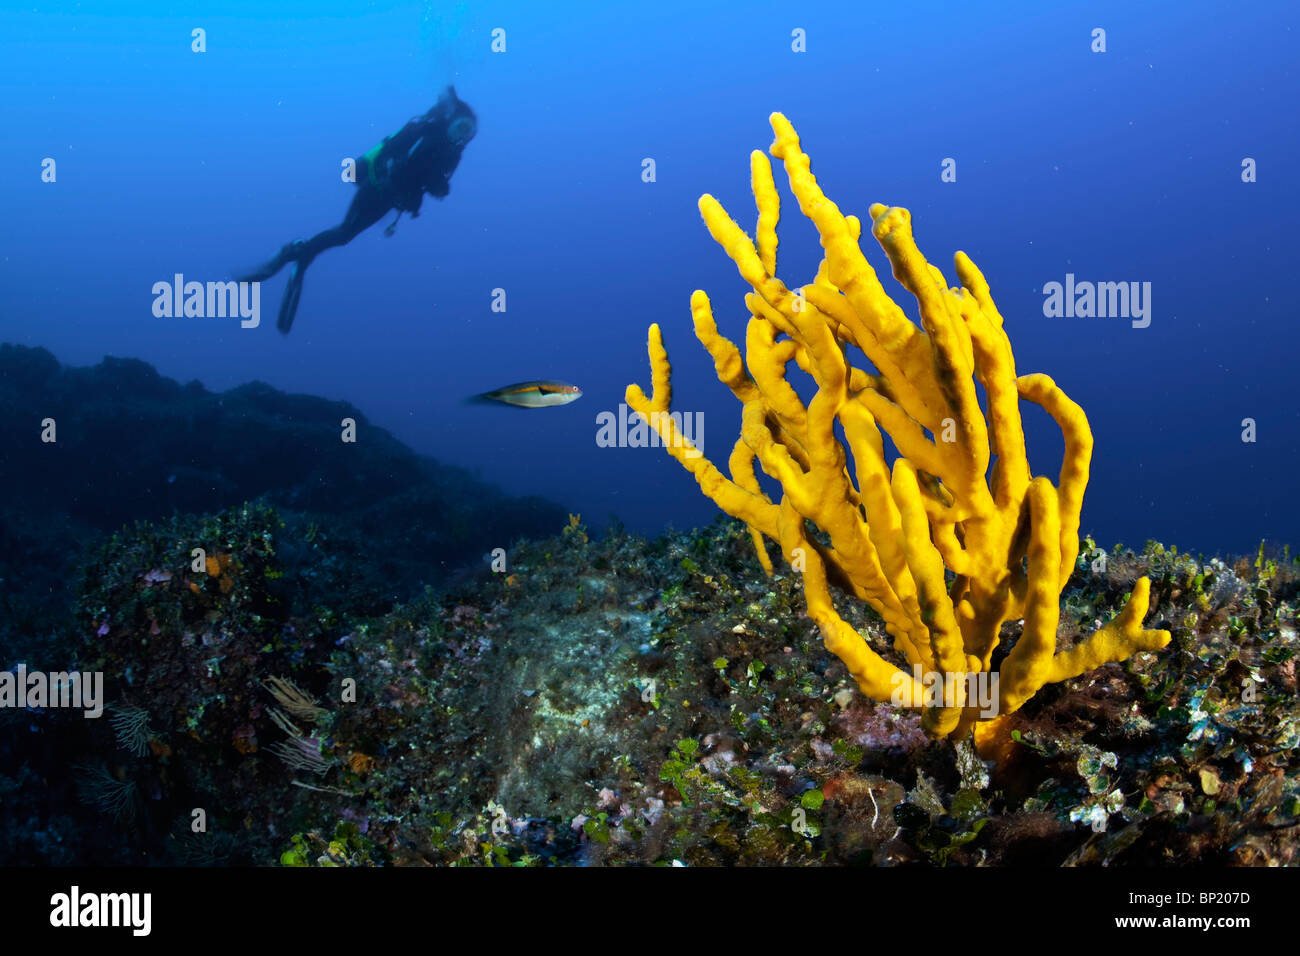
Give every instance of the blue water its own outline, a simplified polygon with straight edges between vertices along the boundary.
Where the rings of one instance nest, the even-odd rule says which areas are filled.
[[[766,115],[780,109],[794,122],[825,191],[848,213],[878,201],[910,207],[922,251],[952,279],[951,252],[964,248],[988,276],[1022,371],[1047,372],[1087,411],[1097,441],[1082,527],[1103,542],[1157,540],[1204,553],[1252,551],[1261,538],[1300,544],[1300,511],[1294,507],[1300,424],[1293,384],[1299,334],[1294,289],[1297,244],[1296,7],[1288,4],[1089,4],[1042,11],[1039,4],[789,4],[363,4],[320,1],[197,5],[191,15],[164,4],[40,5],[0,12],[0,110],[5,126],[0,162],[0,340],[48,347],[66,364],[96,364],[105,354],[142,358],[169,376],[222,389],[250,380],[350,401],[417,450],[474,469],[511,492],[547,495],[599,527],[612,512],[640,532],[706,522],[716,509],[662,449],[598,448],[595,415],[617,410],[627,382],[650,383],[644,348],[647,325],[660,322],[674,363],[675,407],[705,414],[705,454],[723,462],[739,429],[739,409],[691,333],[689,293],[708,290],[725,333],[743,338],[745,284],[703,227],[694,203],[707,190],[752,230],[747,154],[772,142]],[[293,334],[277,334],[273,314],[288,272],[263,284],[261,326],[245,330],[233,319],[155,318],[151,286],[174,276],[218,281],[341,219],[355,187],[340,180],[340,166],[427,109],[448,82],[478,114],[479,127],[442,202],[426,198],[420,219],[403,218],[391,239],[377,226],[311,266]],[[1119,318],[1045,318],[1042,287],[1071,273],[1079,280],[1151,282],[1150,327]],[[586,395],[572,406],[532,411],[462,405],[465,395],[536,377],[576,382]],[[779,273],[791,286],[810,281],[821,254],[813,231],[786,194]],[[1054,425],[1029,415],[1031,464],[1054,477],[1061,451]],[[1242,183],[1243,158],[1258,162],[1258,182]],[[957,182],[941,182],[941,160],[956,159]],[[41,182],[42,159],[57,161],[57,182]],[[191,52],[192,29],[206,30],[206,53]],[[1095,27],[1105,28],[1107,52],[1090,52]],[[1241,441],[1243,418],[1256,420],[1257,442]],[[490,51],[492,29],[505,29],[506,52]],[[806,30],[807,52],[791,51],[793,29]],[[644,158],[655,159],[657,182],[641,181]],[[491,311],[496,288],[506,289],[506,312]],[[869,242],[869,258],[883,274],[885,257]]]

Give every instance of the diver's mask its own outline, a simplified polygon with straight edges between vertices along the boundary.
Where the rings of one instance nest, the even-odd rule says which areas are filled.
[[[449,141],[459,147],[465,146],[474,136],[476,132],[476,120],[470,116],[460,116],[451,122],[448,128],[447,135]]]

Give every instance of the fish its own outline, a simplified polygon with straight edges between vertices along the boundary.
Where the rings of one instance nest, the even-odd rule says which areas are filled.
[[[497,402],[524,408],[536,408],[568,404],[578,399],[583,393],[579,387],[568,383],[553,381],[529,381],[506,386],[470,397],[467,401],[476,403],[485,402]]]

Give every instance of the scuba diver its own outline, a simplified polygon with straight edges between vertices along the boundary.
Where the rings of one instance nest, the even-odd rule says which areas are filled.
[[[359,159],[356,167],[356,192],[341,224],[305,240],[295,240],[283,246],[276,256],[256,270],[238,277],[239,281],[259,281],[268,279],[289,263],[294,263],[278,312],[277,327],[282,334],[290,331],[301,294],[303,274],[316,256],[327,249],[344,245],[395,209],[398,215],[384,232],[391,237],[403,211],[416,219],[425,193],[440,199],[449,194],[449,181],[460,160],[463,149],[476,134],[476,117],[471,108],[458,97],[450,85],[428,112],[414,118]]]

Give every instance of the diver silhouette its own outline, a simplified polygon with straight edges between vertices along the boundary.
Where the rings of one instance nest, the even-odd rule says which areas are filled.
[[[238,281],[260,281],[271,277],[288,263],[294,263],[279,309],[277,327],[282,334],[290,331],[301,295],[304,272],[318,254],[330,248],[345,245],[392,210],[398,211],[395,219],[385,230],[385,236],[391,236],[403,211],[416,219],[425,193],[440,199],[448,195],[450,178],[457,167],[464,148],[476,133],[476,117],[471,108],[458,97],[450,85],[428,112],[414,118],[359,159],[356,170],[356,192],[340,225],[321,231],[309,239],[289,242],[262,267],[238,277]]]

